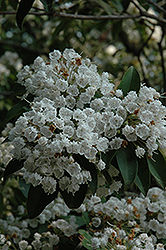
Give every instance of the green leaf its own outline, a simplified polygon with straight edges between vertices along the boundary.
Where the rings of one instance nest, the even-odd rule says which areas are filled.
[[[22,168],[23,168],[23,164],[24,160],[18,161],[20,160],[14,159],[12,159],[8,164],[5,169],[4,174],[4,182],[6,181],[9,176]]]
[[[89,186],[93,194],[95,194],[97,187],[97,170],[94,164],[89,162],[84,156],[76,154],[74,154],[73,157],[76,162],[81,166],[81,168],[86,170],[90,172],[92,179],[92,181],[88,183]]]
[[[28,214],[30,219],[32,219],[36,217],[41,214],[45,207],[50,203],[57,197],[58,193],[58,186],[56,190],[53,194],[48,194],[43,190],[42,185],[39,185],[35,187],[32,185],[31,185],[28,193],[27,208]]]
[[[147,158],[147,161],[150,173],[153,175],[156,180],[161,186],[162,188],[166,187],[166,162],[163,156],[159,150],[158,149],[157,154],[155,154],[153,155],[153,159],[151,159]]]
[[[18,2],[17,1],[9,0],[9,5],[11,5],[12,6],[14,10],[16,10]],[[1,2],[0,0],[0,4],[1,6]]]
[[[120,170],[123,178],[124,179],[124,183],[127,189],[132,183],[133,183],[137,174],[138,170],[138,164],[137,157],[136,157],[133,145],[130,142],[127,147],[128,148],[122,148],[117,151],[116,156],[116,157],[118,164]]]
[[[121,0],[121,3],[123,7],[123,11],[126,11],[131,1],[132,0],[127,0],[123,1],[125,0]]]
[[[89,214],[86,210],[85,212],[82,212],[82,218],[86,225],[88,225],[90,222]]]
[[[120,1],[118,0],[111,0],[111,3],[115,8],[118,12],[122,12],[123,11],[123,7]]]
[[[138,168],[138,172],[136,176],[135,183],[138,187],[141,192],[145,195],[146,195],[148,190],[150,186],[150,174],[146,158],[144,158],[138,159],[140,158],[137,159],[139,167]]]
[[[79,234],[84,236],[84,238],[82,244],[85,248],[89,250],[93,250],[93,248],[91,246],[91,242],[92,236],[86,231],[81,229],[77,232],[79,232]]]
[[[106,153],[101,155],[102,160],[106,163],[106,166],[108,169],[109,165],[114,157],[117,151],[115,150],[111,150]]]
[[[104,1],[100,0],[96,0],[97,3],[105,10],[107,14],[111,15],[114,10],[115,9],[112,9],[110,5]]]
[[[18,10],[17,11],[16,18],[17,24],[20,29],[22,29],[22,23],[25,16],[27,15],[31,8],[35,0],[21,0],[19,4]]]
[[[49,11],[53,8],[52,7],[53,0],[40,0],[43,4],[45,9],[48,11]]]
[[[2,185],[0,185],[0,214],[2,215],[4,212],[4,205],[3,200],[4,196],[3,198],[2,188]]]
[[[109,184],[112,184],[112,179],[110,175],[106,169],[105,169],[101,171],[104,176],[106,180]]]
[[[23,113],[30,110],[30,106],[28,102],[24,100],[21,101],[11,108],[8,112],[6,116],[5,123],[9,122],[12,118],[19,116]]]
[[[28,198],[28,194],[30,186],[30,184],[27,184],[23,178],[19,178],[19,185],[22,192],[25,197]]]
[[[140,88],[140,77],[138,71],[132,66],[131,66],[124,75],[118,88],[121,89],[122,89],[124,96],[126,96],[128,92],[133,90],[134,91],[138,92]]]
[[[60,192],[67,206],[72,209],[75,208],[76,208],[80,207],[83,202],[84,199],[86,194],[87,188],[87,184],[83,184],[79,186],[81,187],[80,188],[74,195],[70,192],[69,194],[65,189],[64,191],[60,190]]]

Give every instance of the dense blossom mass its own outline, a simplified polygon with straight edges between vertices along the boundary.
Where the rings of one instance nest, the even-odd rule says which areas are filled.
[[[27,93],[36,96],[31,104],[31,110],[25,113],[16,121],[15,126],[9,133],[9,138],[15,147],[12,152],[15,158],[24,160],[24,180],[34,186],[41,184],[45,192],[50,194],[56,191],[57,181],[61,190],[66,190],[74,194],[80,187],[80,185],[91,181],[91,175],[89,171],[82,169],[80,165],[74,160],[73,154],[77,154],[85,156],[91,163],[92,161],[101,172],[105,167],[105,163],[101,158],[101,154],[114,149],[116,150],[122,147],[126,147],[129,141],[134,144],[136,156],[140,158],[147,154],[150,158],[159,147],[166,148],[166,136],[165,121],[166,109],[159,99],[159,93],[154,89],[142,85],[138,93],[130,91],[125,97],[121,89],[117,89],[113,83],[109,78],[109,74],[105,72],[100,75],[97,70],[97,66],[88,59],[84,59],[72,49],[65,49],[63,54],[56,50],[49,54],[50,62],[46,62],[40,57],[36,58],[32,67],[26,66],[18,73],[18,82],[26,87]]]
[[[25,216],[26,212],[24,206],[20,205],[18,208],[18,214],[16,218],[12,213],[8,215],[6,220],[0,219],[0,227],[2,231],[0,235],[0,244],[3,250],[10,249],[13,244],[21,250],[30,250],[34,249],[39,250],[52,250],[57,245],[58,245],[63,237],[74,237],[80,234],[84,235],[81,240],[87,241],[87,249],[102,250],[108,249],[111,250],[139,250],[143,249],[150,250],[164,250],[164,244],[158,242],[158,240],[166,239],[166,233],[165,229],[166,225],[166,192],[158,188],[154,187],[149,190],[146,197],[142,195],[131,194],[129,193],[125,195],[125,198],[119,199],[113,196],[105,202],[103,203],[99,197],[95,195],[85,201],[79,208],[75,210],[75,215],[70,214],[71,211],[60,197],[53,202],[49,204],[39,217],[32,220],[26,218]],[[88,214],[88,224],[86,230],[79,230],[80,226],[85,223],[85,214]],[[40,227],[49,221],[48,228],[44,227],[45,231],[41,233],[35,231],[39,228]],[[31,228],[33,231],[33,239],[31,236]],[[8,234],[8,238],[4,236]]]

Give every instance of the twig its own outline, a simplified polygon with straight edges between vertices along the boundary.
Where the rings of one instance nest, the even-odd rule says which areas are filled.
[[[141,52],[141,50],[142,52],[144,48],[147,44],[151,38],[155,30],[154,27],[152,30],[151,28],[151,33],[147,39],[142,46],[139,51],[139,55]]]
[[[166,19],[158,17],[159,16],[154,15],[140,9],[140,13],[139,14],[127,15],[90,15],[72,14],[61,12],[29,12],[28,15],[32,15],[41,16],[45,15],[49,16],[66,18],[70,19],[87,20],[98,20],[96,21],[105,20],[115,20],[136,19],[145,17],[156,20],[160,23],[162,23],[166,24]],[[14,15],[18,12],[14,11],[0,11],[0,15]],[[134,3],[133,0],[132,2]]]
[[[140,64],[143,77],[143,82],[146,82],[146,77],[143,65],[139,54],[138,56],[138,60]]]
[[[42,54],[48,56],[48,53],[44,51],[39,51],[35,49],[32,49],[28,47],[23,47],[22,45],[15,43],[9,42],[11,41],[4,40],[2,41],[0,41],[0,45],[5,46],[11,46],[17,49],[21,49],[30,53],[32,53],[36,55],[40,55]]]
[[[165,9],[161,7],[157,4],[150,0],[146,0],[146,1],[154,6],[159,10],[162,12],[164,12],[166,15],[166,10]]]
[[[163,30],[162,36],[159,43],[158,43],[160,55],[161,57],[161,64],[163,76],[163,84],[164,92],[166,92],[166,74],[165,69],[164,58],[163,54],[162,43],[164,36],[164,32]]]

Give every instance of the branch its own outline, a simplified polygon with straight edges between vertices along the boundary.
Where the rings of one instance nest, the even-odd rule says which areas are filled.
[[[140,14],[126,15],[100,15],[102,16],[96,15],[87,15],[75,14],[71,14],[60,12],[29,12],[28,15],[32,15],[41,16],[45,15],[49,16],[66,18],[70,19],[85,20],[94,20],[98,21],[103,20],[121,20],[132,19],[136,19],[145,17],[156,20],[160,23],[162,23],[166,24],[166,19],[158,17],[158,16],[151,14],[148,13],[144,11],[140,11]],[[0,15],[14,15],[18,12],[14,11],[0,11]]]
[[[157,4],[150,0],[146,0],[146,1],[154,6],[159,10],[162,12],[164,12],[166,15],[166,10],[165,9],[161,7]]]
[[[46,12],[32,12],[34,11],[30,12],[26,15],[33,15],[37,16],[48,15],[48,16],[52,15],[52,13]],[[0,11],[0,15],[16,15],[17,13],[17,11]]]
[[[0,41],[0,46],[10,46],[14,48],[23,50],[29,53],[32,53],[34,55],[40,55],[42,54],[48,56],[48,53],[44,51],[39,51],[35,49],[32,49],[28,47],[23,47],[22,45],[15,43],[12,42],[7,40],[3,40],[5,41]]]
[[[165,68],[164,57],[163,52],[162,43],[164,36],[164,31],[163,31],[161,39],[159,43],[158,43],[160,55],[161,57],[161,64],[163,76],[163,87],[165,93],[166,91],[166,75]]]

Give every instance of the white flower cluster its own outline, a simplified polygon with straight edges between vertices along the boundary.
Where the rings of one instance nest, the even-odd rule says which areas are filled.
[[[156,188],[150,188],[146,197],[142,195],[134,198],[127,195],[121,199],[112,196],[108,201],[103,203],[100,198],[95,195],[88,199],[74,212],[77,215],[72,215],[71,211],[65,204],[62,198],[58,197],[54,202],[50,203],[40,215],[34,219],[25,219],[25,209],[21,204],[18,209],[16,218],[12,213],[7,216],[6,220],[0,218],[0,246],[4,250],[13,249],[13,244],[19,247],[16,249],[25,250],[38,249],[45,250],[51,250],[61,241],[61,237],[77,237],[79,233],[79,229],[85,222],[86,217],[90,219],[85,228],[87,235],[90,231],[92,235],[90,243],[92,249],[101,250],[108,249],[127,250],[131,249],[136,250],[144,249],[149,250],[164,250],[164,245],[157,242],[166,238],[166,191]],[[40,226],[46,224],[49,220],[48,230],[40,233],[37,231]],[[31,229],[33,229],[33,239],[32,241]],[[81,222],[81,216],[83,220]]]
[[[66,238],[78,233],[76,230],[78,227],[75,216],[70,216],[69,222],[63,219],[54,220],[58,217],[65,217],[69,215],[70,210],[65,204],[63,200],[59,196],[55,202],[50,203],[44,211],[36,218],[31,220],[29,219],[25,219],[25,209],[23,205],[18,206],[18,211],[19,215],[16,217],[13,216],[13,214],[7,216],[7,220],[0,219],[0,249],[5,250],[12,249],[13,243],[17,245],[19,250],[29,250],[33,249],[40,250],[38,249],[45,250],[51,250],[59,243],[60,239],[58,234],[62,236],[62,233]],[[46,224],[49,221],[51,221],[49,228],[53,228],[52,232],[48,229],[48,231],[40,233],[36,232],[33,236],[34,238],[32,241],[31,233],[31,229],[36,229],[37,231],[38,226]]]
[[[96,196],[92,196],[91,199],[86,200],[86,205],[85,209],[91,214],[93,214],[92,223],[94,227],[94,236],[91,241],[92,242],[91,247],[94,249],[101,249],[108,244],[112,246],[116,245],[116,248],[109,248],[112,249],[128,249],[127,246],[135,250],[145,249],[149,250],[160,249],[164,250],[164,244],[157,244],[155,249],[155,245],[158,239],[166,239],[166,192],[159,188],[155,187],[148,190],[146,198],[143,195],[133,198],[129,196],[124,198],[120,200],[117,198],[112,196],[106,203],[102,203],[100,198]],[[107,223],[103,230],[95,232],[95,228],[97,229],[100,225],[107,221]],[[119,228],[115,226],[119,223]],[[123,227],[128,229],[126,232]],[[119,247],[118,244],[119,241]]]
[[[2,166],[6,166],[10,161],[13,157],[13,154],[12,156],[11,152],[14,147],[12,144],[13,143],[8,142],[4,142],[7,137],[10,130],[12,129],[13,125],[10,123],[8,123],[5,128],[2,132],[2,137],[0,137],[0,165]]]
[[[35,96],[34,100],[31,104],[31,110],[25,113],[17,120],[14,128],[10,133],[9,138],[15,146],[13,153],[15,158],[25,160],[24,166],[25,170],[24,177],[26,181],[35,185],[42,184],[44,190],[48,193],[52,193],[56,190],[57,180],[61,189],[74,193],[79,190],[80,185],[91,180],[91,176],[89,172],[82,169],[78,163],[73,160],[72,154],[77,154],[84,155],[89,161],[93,161],[101,172],[105,167],[105,163],[100,158],[100,154],[112,149],[116,150],[127,145],[128,141],[133,142],[136,146],[136,153],[137,157],[143,157],[146,151],[151,157],[158,146],[166,148],[166,136],[165,121],[166,109],[158,99],[160,95],[152,88],[142,86],[138,94],[134,91],[130,91],[124,98],[122,90],[114,90],[114,85],[109,79],[109,74],[105,72],[100,76],[95,65],[91,63],[89,59],[84,59],[72,49],[65,49],[63,54],[56,50],[49,54],[50,62],[45,62],[41,57],[37,57],[32,67],[26,66],[18,73],[18,82],[26,87],[27,91]]]
[[[22,60],[16,52],[6,51],[0,58],[0,66],[6,65],[10,68],[11,67],[13,67],[17,72],[20,71],[23,65],[22,62]]]

